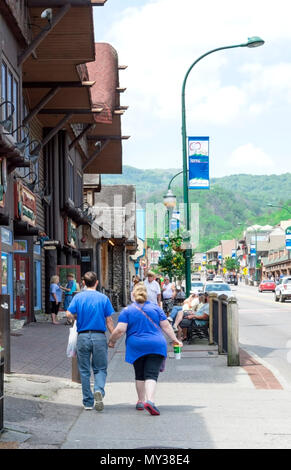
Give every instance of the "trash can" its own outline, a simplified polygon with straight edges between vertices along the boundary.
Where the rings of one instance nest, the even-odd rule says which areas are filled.
[[[4,412],[4,350],[5,349],[0,346],[0,433],[3,431],[4,427],[4,416],[3,418]]]

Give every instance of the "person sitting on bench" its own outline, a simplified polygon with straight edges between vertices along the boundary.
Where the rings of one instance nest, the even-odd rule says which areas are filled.
[[[187,328],[191,326],[191,323],[198,327],[205,326],[208,324],[209,318],[209,312],[208,293],[199,294],[199,299],[201,303],[196,312],[186,311],[182,311],[178,312],[175,322],[173,326],[174,331],[178,331],[178,337],[180,337],[183,328]]]

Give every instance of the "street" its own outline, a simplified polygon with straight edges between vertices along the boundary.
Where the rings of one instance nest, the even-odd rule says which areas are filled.
[[[259,293],[257,288],[240,283],[238,287],[232,288],[234,290],[239,302],[239,315],[240,319],[239,332],[240,344],[241,348],[253,353],[266,362],[279,373],[289,386],[291,385],[291,358],[287,359],[287,355],[291,347],[291,341],[288,347],[288,343],[291,339],[291,302],[287,301],[284,303],[274,302],[274,292],[267,292]]]

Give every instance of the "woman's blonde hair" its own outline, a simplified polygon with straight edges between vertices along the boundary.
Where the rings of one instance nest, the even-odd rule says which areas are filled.
[[[51,283],[56,283],[56,285],[59,281],[59,276],[57,275],[53,275],[51,278],[50,283],[53,284]]]
[[[147,290],[145,286],[142,282],[138,282],[135,286],[133,290],[133,296],[136,302],[139,303],[144,303],[146,300],[147,302]]]

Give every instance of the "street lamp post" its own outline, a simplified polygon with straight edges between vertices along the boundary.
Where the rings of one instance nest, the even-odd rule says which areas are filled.
[[[269,203],[268,202],[267,206],[272,207],[281,208],[285,210],[289,213],[291,214],[291,210],[287,207],[283,205],[276,205]]]
[[[188,190],[187,167],[187,145],[186,138],[187,140],[186,129],[186,116],[185,95],[185,91],[187,79],[191,71],[196,64],[205,57],[215,52],[223,50],[236,48],[241,47],[248,47],[252,48],[260,46],[264,44],[264,42],[261,38],[257,37],[250,37],[246,43],[235,45],[220,47],[212,50],[204,54],[197,59],[189,68],[184,78],[182,86],[182,141],[183,163],[183,196],[186,212],[186,228],[189,233],[190,229],[190,219],[189,196]],[[185,254],[185,270],[186,292],[186,296],[188,297],[190,293],[191,283],[191,249],[188,244]]]

